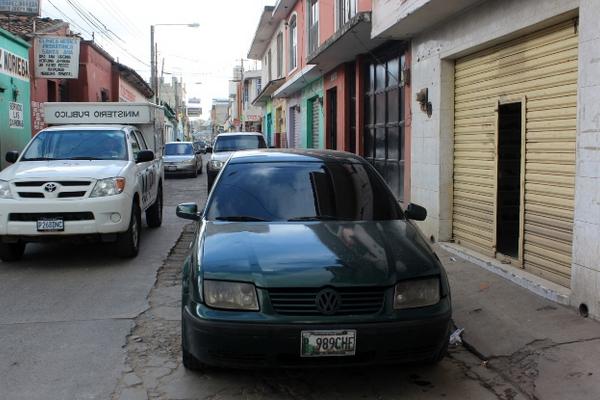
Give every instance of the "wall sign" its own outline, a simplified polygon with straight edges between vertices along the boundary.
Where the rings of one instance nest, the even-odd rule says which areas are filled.
[[[24,129],[23,103],[9,102],[9,128]]]
[[[35,64],[35,78],[56,79],[77,79],[79,71],[80,38],[57,36],[41,36],[35,38],[34,54]]]
[[[8,75],[25,81],[29,81],[29,60],[10,52],[7,50],[0,48],[0,73],[4,73]]]
[[[14,14],[23,15],[29,15],[40,16],[40,0],[0,0],[0,13]]]

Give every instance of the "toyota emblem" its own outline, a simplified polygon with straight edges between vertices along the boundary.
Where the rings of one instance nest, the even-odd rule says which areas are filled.
[[[339,308],[341,304],[341,300],[339,294],[334,290],[330,288],[327,288],[320,291],[316,296],[315,300],[318,311],[325,315],[332,315],[336,313]]]
[[[44,185],[44,190],[49,193],[52,193],[56,191],[57,189],[57,185],[54,183],[48,183]]]

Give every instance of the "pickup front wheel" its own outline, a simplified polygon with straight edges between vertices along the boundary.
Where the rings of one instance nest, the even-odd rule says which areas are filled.
[[[17,261],[21,259],[24,253],[26,243],[17,242],[19,243],[0,243],[0,259],[4,262],[12,262]]]
[[[139,251],[140,236],[141,230],[141,211],[136,202],[132,206],[132,210],[130,222],[128,230],[126,232],[119,234],[116,245],[118,255],[125,258],[131,258],[136,257]]]
[[[146,214],[146,220],[149,227],[154,228],[160,227],[162,223],[163,203],[163,192],[162,185],[159,185],[156,198],[154,203],[147,209]]]

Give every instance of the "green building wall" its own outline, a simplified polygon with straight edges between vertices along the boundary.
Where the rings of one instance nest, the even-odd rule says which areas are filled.
[[[25,79],[13,75],[6,72],[6,68],[0,68],[0,150],[1,160],[0,165],[3,169],[7,166],[5,159],[6,152],[13,150],[22,151],[31,138],[31,116],[30,85],[29,76]],[[7,51],[25,59],[29,64],[29,44],[6,31],[0,28],[0,48],[3,54]],[[9,126],[9,107],[12,102],[22,104],[23,108],[22,115],[23,126],[17,128]],[[0,61],[4,65],[4,56]],[[30,64],[29,69],[33,68]]]
[[[323,99],[323,80],[320,79],[304,87],[301,91],[301,106],[302,130],[301,137],[302,147],[307,148],[312,148],[312,125],[310,121],[312,120],[312,108],[310,107],[311,101],[319,98]],[[314,148],[324,148],[324,111],[321,105],[321,112],[319,118],[319,144]]]

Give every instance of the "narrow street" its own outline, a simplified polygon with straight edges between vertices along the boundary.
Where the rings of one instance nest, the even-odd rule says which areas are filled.
[[[5,305],[0,311],[0,400],[41,399],[231,399],[235,398],[248,399],[393,399],[397,398],[508,399],[519,398],[517,390],[498,376],[482,367],[480,360],[461,347],[452,349],[451,355],[436,367],[383,367],[372,369],[244,371],[218,369],[201,373],[187,372],[181,364],[180,343],[180,267],[192,235],[192,226],[174,216],[175,204],[186,201],[205,202],[207,178],[203,175],[195,179],[168,179],[165,188],[165,219],[162,227],[157,230],[144,229],[140,254],[135,260],[125,261],[113,256],[109,246],[81,245],[31,245],[21,263],[0,264],[0,303]]]

